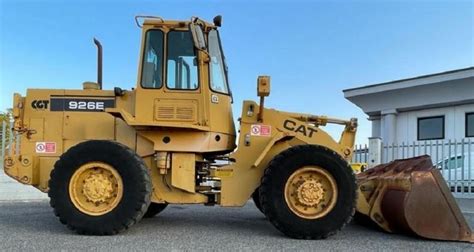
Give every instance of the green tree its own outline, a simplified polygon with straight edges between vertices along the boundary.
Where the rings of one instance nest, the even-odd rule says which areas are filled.
[[[5,144],[6,146],[8,142],[9,143],[11,135],[12,119],[12,109],[7,109],[7,111],[5,112],[0,112],[0,138],[1,136],[2,138],[1,134],[3,133],[3,129],[1,129],[2,126],[3,128],[3,122],[5,122],[6,129],[5,130]],[[0,146],[0,148],[3,148],[5,146]]]

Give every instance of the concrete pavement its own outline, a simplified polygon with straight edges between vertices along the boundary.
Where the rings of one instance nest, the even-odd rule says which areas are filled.
[[[4,173],[3,169],[0,169],[0,201],[20,201],[39,200],[48,198],[46,194],[41,192],[35,188],[31,186],[24,185],[16,181],[9,177]]]
[[[353,224],[349,225],[336,235],[324,240],[296,240],[285,237],[270,224],[250,201],[244,208],[229,208],[198,206],[169,206],[164,212],[152,219],[145,219],[133,226],[127,231],[114,236],[83,236],[75,234],[62,225],[52,212],[47,201],[42,200],[34,202],[0,202],[0,251],[34,250],[39,251],[73,250],[138,251],[182,250],[189,251],[217,250],[221,251],[236,250],[253,251],[286,250],[311,251],[320,250],[379,251],[384,250],[419,251],[444,251],[451,250],[460,251],[473,249],[473,245],[466,243],[431,241],[403,235],[388,234],[381,231]]]
[[[139,250],[261,250],[400,250],[473,250],[473,244],[433,241],[400,235],[389,234],[366,227],[351,224],[337,234],[325,240],[313,241],[306,241],[290,239],[284,236],[274,228],[256,208],[252,202],[241,208],[229,208],[198,206],[183,206],[179,205],[169,206],[165,211],[155,218],[143,220],[124,233],[114,236],[100,237],[76,235],[60,223],[49,206],[47,195],[30,186],[22,185],[9,178],[0,169],[0,251],[11,250],[37,250],[41,251],[60,250],[118,250],[122,251]],[[474,227],[474,199],[457,199],[462,210],[471,226]]]

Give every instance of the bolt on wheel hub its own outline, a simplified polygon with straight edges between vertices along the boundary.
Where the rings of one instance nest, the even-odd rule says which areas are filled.
[[[84,180],[84,184],[82,192],[86,198],[88,200],[95,203],[101,203],[105,202],[112,197],[114,189],[112,183],[113,183],[110,178],[106,177],[102,174],[90,174],[89,177]]]
[[[72,176],[69,185],[69,192],[70,198],[75,207],[82,212],[89,215],[96,216],[105,214],[113,210],[119,203],[123,195],[123,183],[121,177],[113,167],[107,164],[99,162],[92,162],[81,166]]]
[[[316,166],[305,166],[295,171],[288,179],[285,185],[285,201],[292,212],[300,217],[307,219],[315,219],[320,218],[328,214],[334,207],[336,203],[338,193],[336,181],[330,173],[324,169]]]
[[[308,180],[310,181],[305,181],[299,186],[297,190],[298,195],[298,201],[302,204],[306,206],[311,206],[311,207],[316,205],[323,199],[324,195],[323,188],[321,183],[317,182],[313,179]]]

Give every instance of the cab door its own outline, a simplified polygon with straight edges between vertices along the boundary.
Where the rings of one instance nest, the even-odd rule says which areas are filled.
[[[191,33],[185,29],[169,29],[165,30],[151,29],[144,33],[145,42],[142,49],[143,53],[139,79],[140,85],[137,90],[137,99],[135,111],[137,121],[163,124],[165,126],[176,126],[180,127],[197,126],[205,125],[205,121],[203,109],[203,100],[199,78],[198,63],[196,51],[194,47]]]
[[[208,43],[209,63],[208,67],[210,95],[211,95],[210,99],[211,103],[210,107],[211,129],[214,132],[218,132],[223,133],[229,136],[236,136],[231,104],[232,100],[230,89],[228,83],[227,72],[224,57],[217,30],[211,30],[208,35]]]

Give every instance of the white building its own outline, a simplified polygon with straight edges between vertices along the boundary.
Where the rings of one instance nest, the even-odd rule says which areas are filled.
[[[466,68],[416,77],[377,84],[370,85],[344,90],[344,97],[359,107],[368,115],[368,119],[372,122],[372,137],[380,137],[385,144],[415,143],[420,141],[435,140],[457,141],[470,137],[474,142],[474,67]]]

